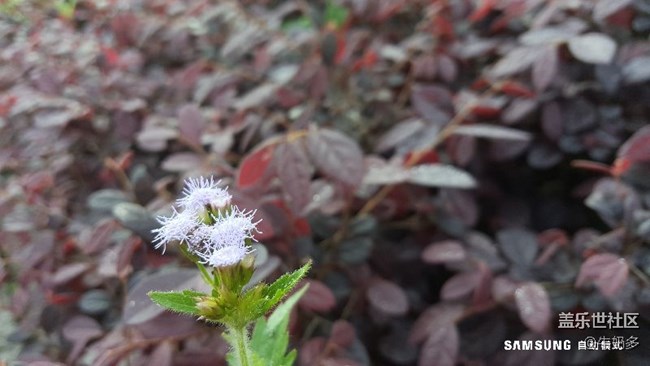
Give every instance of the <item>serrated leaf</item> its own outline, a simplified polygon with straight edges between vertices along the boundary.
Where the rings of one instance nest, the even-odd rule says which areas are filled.
[[[423,164],[412,168],[409,171],[409,175],[408,182],[429,187],[467,188],[473,188],[477,185],[475,179],[468,173],[460,169],[450,165],[440,164]]]
[[[198,316],[199,314],[198,310],[196,307],[196,302],[195,298],[199,296],[205,296],[205,294],[198,292],[187,290],[180,292],[175,291],[167,292],[150,291],[148,294],[152,301],[161,306],[171,311],[185,314]]]
[[[266,303],[262,306],[264,314],[265,313],[278,304],[280,300],[286,296],[298,283],[306,274],[309,270],[311,268],[312,262],[310,261],[294,272],[284,274],[274,282],[264,289],[263,296],[266,300]]]
[[[274,311],[267,320],[262,317],[258,320],[253,331],[250,344],[252,351],[264,361],[264,365],[273,366],[291,366],[297,354],[294,350],[285,355],[286,350],[289,343],[288,324],[291,310],[306,291],[309,286],[307,284],[291,296]]]

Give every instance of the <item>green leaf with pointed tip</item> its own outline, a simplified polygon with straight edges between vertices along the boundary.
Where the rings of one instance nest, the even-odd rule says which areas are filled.
[[[166,292],[150,291],[148,294],[152,301],[161,306],[171,311],[185,314],[198,316],[199,312],[196,306],[196,297],[202,296],[206,296],[205,294],[198,292],[189,290],[185,290],[181,292],[176,291]]]
[[[261,313],[264,314],[278,304],[299,282],[307,273],[311,267],[312,263],[313,262],[309,261],[296,271],[282,275],[274,282],[267,287],[264,288],[263,294],[264,302],[260,308]]]
[[[273,366],[292,366],[296,356],[296,350],[286,353],[287,347],[289,343],[288,324],[291,310],[307,289],[308,285],[303,287],[280,305],[276,309],[270,316],[268,321],[262,317],[256,322],[251,339],[250,345],[253,352],[264,360],[264,365]]]

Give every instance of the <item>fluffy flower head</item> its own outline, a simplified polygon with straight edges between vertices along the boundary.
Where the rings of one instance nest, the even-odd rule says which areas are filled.
[[[251,251],[245,240],[249,239],[253,239],[252,233],[256,228],[257,222],[253,223],[252,219],[255,212],[244,212],[233,206],[231,210],[228,214],[212,217],[215,221],[214,225],[207,226],[202,226],[196,233],[196,237],[202,241],[202,245],[196,246],[195,254],[204,260],[205,263],[215,266],[220,266],[215,263],[235,263],[241,260]]]
[[[167,243],[173,241],[181,241],[188,240],[189,236],[200,224],[197,216],[188,211],[184,211],[180,213],[174,209],[172,216],[168,217],[162,216],[158,216],[158,222],[163,225],[159,228],[152,231],[156,235],[153,241],[156,249],[163,246],[163,254]]]
[[[184,196],[175,202],[183,209],[180,213],[174,208],[173,214],[169,217],[159,217],[158,221],[163,225],[159,228],[152,231],[157,235],[154,240],[155,248],[163,246],[172,241],[178,241],[187,246],[187,250],[196,255],[202,263],[217,267],[233,265],[243,260],[245,256],[251,252],[248,239],[254,240],[252,234],[256,229],[257,222],[252,222],[255,211],[245,212],[230,204],[232,196],[217,186],[219,182],[215,182],[212,177],[208,179],[202,177],[188,179],[183,191]]]
[[[200,212],[207,207],[214,209],[218,209],[227,206],[233,197],[224,189],[218,187],[219,181],[214,181],[213,177],[208,178],[201,177],[197,178],[189,178],[186,182],[185,187],[183,190],[184,196],[175,202],[186,211],[190,211],[196,214]]]

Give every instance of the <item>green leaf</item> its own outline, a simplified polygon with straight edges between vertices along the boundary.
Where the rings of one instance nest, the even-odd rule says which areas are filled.
[[[264,289],[263,294],[265,301],[261,306],[261,311],[263,314],[267,312],[280,302],[299,282],[304,277],[311,267],[312,262],[310,261],[294,272],[285,274],[280,277],[274,282]]]
[[[325,11],[325,24],[333,24],[336,28],[340,28],[344,24],[348,17],[348,11],[345,7],[335,4],[332,0],[328,0]]]
[[[189,290],[185,290],[181,292],[176,291],[166,292],[162,292],[152,291],[148,293],[148,296],[157,304],[171,311],[172,311],[184,314],[199,316],[199,312],[196,306],[196,298],[202,296],[206,296],[205,294],[198,292]]]
[[[295,349],[285,355],[289,342],[288,324],[291,310],[300,298],[306,292],[308,286],[304,286],[280,305],[277,308],[270,316],[268,321],[262,317],[256,322],[251,339],[250,345],[253,352],[264,361],[264,365],[273,366],[292,366],[296,356]]]

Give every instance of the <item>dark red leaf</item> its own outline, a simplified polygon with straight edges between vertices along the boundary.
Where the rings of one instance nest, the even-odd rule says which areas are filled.
[[[542,114],[541,121],[542,129],[545,135],[550,139],[554,141],[558,140],[562,136],[563,132],[563,117],[562,112],[558,103],[552,102],[551,103],[545,104],[542,108]]]
[[[163,341],[155,348],[148,360],[147,366],[173,366],[174,362],[174,355],[176,348],[172,341]]]
[[[552,82],[557,75],[559,62],[558,57],[558,51],[556,45],[545,47],[539,58],[534,61],[532,69],[532,82],[538,92],[544,91]]]
[[[420,119],[409,119],[396,124],[390,129],[380,138],[376,146],[375,151],[380,152],[385,152],[399,146],[400,144],[416,135],[425,128],[425,123]]]
[[[506,94],[517,97],[533,98],[536,94],[526,86],[518,82],[513,81],[509,80],[501,84],[501,91]]]
[[[623,158],[631,162],[646,162],[650,161],[650,126],[644,126],[633,134],[619,149],[617,155],[619,159]]]
[[[551,318],[551,310],[549,297],[545,289],[540,285],[536,283],[530,282],[519,287],[515,292],[515,299],[520,318],[527,327],[533,331],[541,333],[548,329]]]
[[[311,200],[310,190],[310,186],[312,171],[312,167],[307,157],[307,153],[302,140],[294,140],[294,141],[282,143],[276,146],[274,154],[274,166],[278,177],[282,185],[282,189],[286,203],[295,215],[302,216],[304,210]]]
[[[178,124],[181,136],[194,145],[201,146],[201,137],[205,121],[200,109],[195,104],[188,104],[180,108],[178,112]]]
[[[327,129],[310,129],[306,142],[309,154],[317,169],[325,175],[338,182],[354,190],[361,182],[365,173],[363,161],[363,153],[357,142],[338,131]]]
[[[595,20],[602,21],[620,11],[631,5],[635,1],[631,0],[599,0],[594,7],[593,16]]]
[[[575,286],[582,287],[593,282],[603,295],[609,297],[615,296],[623,287],[627,281],[629,269],[627,262],[622,258],[616,255],[608,253],[591,255],[580,267],[580,271],[576,279]]]
[[[334,343],[340,347],[345,348],[350,347],[356,339],[356,332],[354,326],[348,322],[344,320],[336,320],[332,326],[330,337],[330,341]]]
[[[416,112],[423,118],[439,125],[444,125],[451,119],[452,97],[449,91],[445,88],[435,85],[416,85],[412,87],[411,102]]]
[[[241,163],[237,174],[236,183],[239,188],[242,189],[248,188],[260,183],[265,176],[273,159],[274,149],[275,145],[268,145],[258,149],[256,149],[244,158]]]
[[[413,344],[417,344],[426,340],[431,333],[435,331],[435,329],[451,324],[453,325],[460,317],[463,313],[464,308],[461,304],[441,302],[429,307],[424,311],[423,311],[411,329],[409,337],[409,342]]]
[[[372,282],[366,293],[368,300],[373,306],[375,308],[385,314],[395,316],[403,315],[408,311],[409,305],[408,299],[403,289],[394,283],[386,280],[379,279]]]
[[[446,324],[433,330],[423,345],[421,351],[418,366],[452,366],[456,365],[456,361],[459,349],[459,335],[455,324]]]
[[[466,256],[465,250],[460,242],[453,240],[444,241],[433,243],[426,247],[421,256],[424,262],[432,264],[442,264],[450,262],[456,262],[464,260]]]
[[[481,273],[478,271],[470,271],[457,274],[446,281],[441,290],[440,295],[442,299],[452,301],[461,299],[471,294],[478,285],[481,280]]]
[[[73,350],[69,353],[67,361],[70,364],[74,362],[89,341],[102,335],[103,331],[99,323],[92,318],[82,315],[77,315],[71,319],[63,326],[62,331],[64,338],[73,343]]]
[[[320,313],[325,313],[333,309],[336,304],[336,299],[330,288],[320,281],[316,280],[308,280],[309,287],[307,291],[299,301],[300,306],[308,310]]]
[[[490,12],[494,9],[497,4],[497,0],[481,0],[479,5],[469,16],[469,20],[473,22],[477,22],[483,19],[490,14]]]

